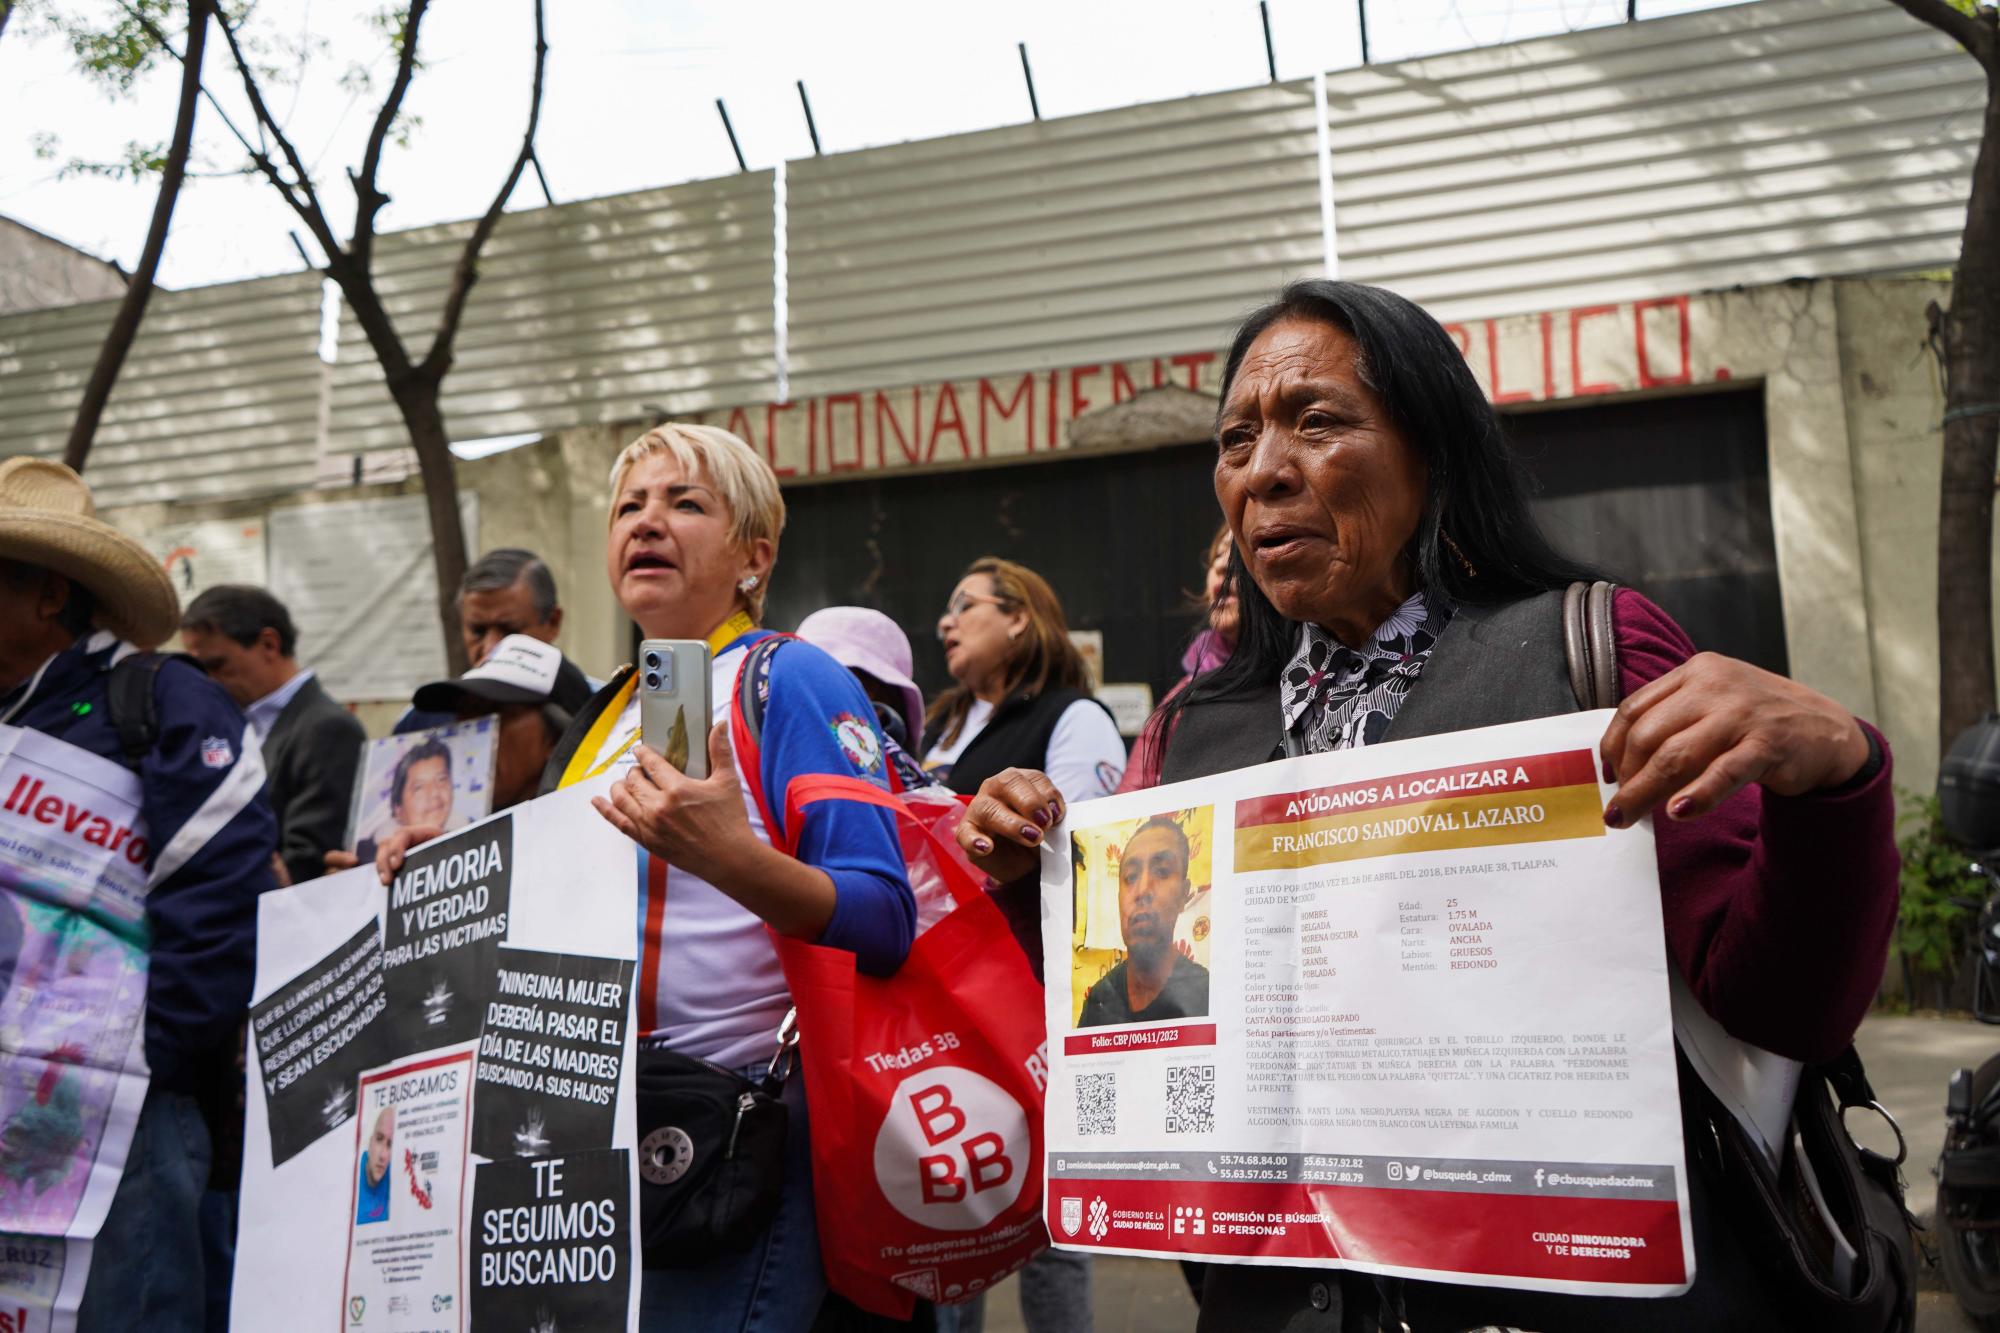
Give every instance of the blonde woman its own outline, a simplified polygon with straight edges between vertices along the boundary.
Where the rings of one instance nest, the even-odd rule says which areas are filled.
[[[613,468],[606,560],[613,593],[647,638],[707,640],[712,657],[711,777],[692,781],[639,741],[636,673],[624,668],[575,721],[552,758],[544,789],[608,771],[620,775],[596,809],[639,845],[637,1014],[642,1080],[698,1060],[756,1081],[763,1076],[791,1001],[767,927],[787,936],[854,951],[861,971],[884,976],[899,967],[914,937],[915,907],[892,818],[882,809],[846,800],[815,803],[803,814],[794,857],[778,849],[742,779],[726,725],[739,667],[764,632],[758,626],[784,522],[784,504],[768,464],[738,437],[715,427],[667,424],[646,433],[622,451]],[[782,1090],[790,1115],[777,1213],[747,1245],[720,1248],[691,1266],[648,1268],[643,1281],[641,1327],[649,1333],[806,1330],[823,1300],[802,1079],[792,1076]],[[818,647],[789,641],[769,655],[760,776],[778,819],[790,781],[808,772],[858,776],[885,785],[884,750],[871,705],[854,677]]]

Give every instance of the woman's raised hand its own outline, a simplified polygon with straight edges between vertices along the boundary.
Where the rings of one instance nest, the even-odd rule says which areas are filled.
[[[1045,773],[1037,770],[1010,768],[984,781],[957,827],[956,839],[974,865],[997,881],[1007,883],[1033,874],[1039,863],[1039,850],[1045,831],[1063,819],[1065,807],[1062,797]]]
[[[385,885],[391,884],[395,875],[401,868],[407,853],[415,847],[441,836],[444,830],[436,825],[399,826],[377,845],[375,863],[381,882]]]
[[[1612,827],[1626,826],[1664,803],[1669,818],[1684,819],[1706,814],[1746,784],[1757,782],[1776,795],[1797,796],[1841,784],[1856,774],[1869,760],[1870,742],[1858,722],[1842,706],[1806,686],[1735,659],[1704,652],[1638,690],[1621,703],[1602,740],[1601,752],[1609,775],[1620,784],[1604,817]]]
[[[622,833],[668,863],[719,886],[730,881],[729,868],[754,840],[746,814],[727,723],[716,724],[709,736],[710,775],[702,780],[691,779],[646,745],[635,746],[636,763],[602,797],[592,798],[593,807]]]

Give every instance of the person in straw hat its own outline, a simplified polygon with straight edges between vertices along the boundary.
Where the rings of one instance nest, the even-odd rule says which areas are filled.
[[[238,1033],[251,991],[257,894],[270,887],[277,826],[264,796],[265,772],[254,734],[225,692],[188,661],[148,653],[177,631],[179,608],[171,582],[143,546],[97,518],[89,488],[77,474],[56,462],[18,457],[0,461],[0,724],[36,731],[135,772],[141,792],[149,941],[143,1052],[152,1075],[120,1183],[94,1244],[78,1322],[79,1329],[199,1329],[204,1321],[205,1267],[198,1211],[211,1169],[210,1123],[234,1112]],[[19,911],[10,894],[0,894],[0,911]]]

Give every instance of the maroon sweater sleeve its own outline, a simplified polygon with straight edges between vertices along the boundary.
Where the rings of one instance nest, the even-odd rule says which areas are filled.
[[[1869,727],[1884,760],[1871,776],[1838,788],[1799,797],[1780,797],[1748,785],[1707,816],[1680,823],[1657,811],[1653,818],[1669,950],[1703,1006],[1732,1035],[1791,1058],[1814,1062],[1834,1056],[1850,1042],[1881,981],[1897,907],[1899,863],[1893,836],[1891,769],[1886,742]],[[1612,606],[1623,688],[1627,695],[1695,655],[1685,631],[1636,590],[1620,589]]]

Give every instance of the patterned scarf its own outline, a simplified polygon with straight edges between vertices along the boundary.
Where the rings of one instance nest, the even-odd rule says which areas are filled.
[[[1281,704],[1285,727],[1284,747],[1287,757],[1361,747],[1380,740],[1416,682],[1436,642],[1456,607],[1444,596],[1429,597],[1421,591],[1411,596],[1375,630],[1361,649],[1350,648],[1314,623],[1302,625],[1299,647],[1281,675]]]

